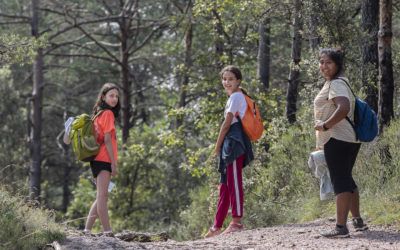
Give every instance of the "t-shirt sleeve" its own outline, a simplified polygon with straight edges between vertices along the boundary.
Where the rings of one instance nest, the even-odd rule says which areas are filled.
[[[104,134],[109,133],[115,130],[114,119],[115,121],[114,115],[111,110],[106,110],[99,118],[99,123],[102,129]]]
[[[346,83],[341,80],[334,80],[336,81],[332,81],[331,84],[329,92],[329,99],[333,99],[333,98],[341,96],[350,99],[348,87],[347,88]]]
[[[234,114],[234,115],[238,112],[240,111],[241,103],[240,99],[240,95],[231,95],[231,96],[228,101],[226,109],[226,113],[230,112]]]

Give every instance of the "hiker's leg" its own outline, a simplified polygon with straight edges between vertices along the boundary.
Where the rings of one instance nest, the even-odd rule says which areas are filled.
[[[337,194],[336,197],[336,216],[337,224],[340,225],[346,226],[347,219],[350,208],[351,196],[353,195],[349,192],[342,192],[344,193]]]
[[[232,210],[233,223],[241,224],[241,219],[243,215],[243,195],[242,172],[242,168],[244,160],[244,155],[240,155],[231,165],[227,167],[227,182],[229,191],[230,199],[230,203]]]
[[[357,187],[352,176],[352,170],[356,159],[360,144],[354,143],[349,143],[331,138],[324,146],[325,157],[336,196],[336,206],[337,224],[340,225],[346,226],[348,213],[351,207],[352,196],[353,191],[357,189]]]
[[[361,217],[360,214],[359,197],[359,193],[357,189],[352,193],[351,194],[351,201],[350,210],[353,218],[357,218]]]
[[[109,171],[103,170],[98,174],[97,179],[97,198],[96,196],[97,204],[97,213],[103,228],[103,231],[111,231],[111,228],[109,220],[107,203],[108,199],[108,187],[110,180],[111,174]]]
[[[223,183],[222,182],[219,186],[219,198],[217,207],[217,211],[215,217],[214,224],[214,228],[221,228],[226,217],[229,209],[229,205],[230,203],[229,198],[229,194],[227,184]]]
[[[89,212],[86,222],[85,227],[85,231],[91,231],[92,228],[95,222],[98,217],[97,210],[97,200],[95,200],[92,205]]]
[[[352,180],[356,188],[354,188],[352,193],[351,194],[351,199],[350,210],[353,218],[359,218],[360,216],[360,209],[359,192],[355,182],[354,181],[353,177]],[[352,176],[352,170],[356,161],[356,160],[361,144],[357,144],[359,145],[353,145],[351,155],[349,158],[349,164],[351,167],[350,172],[350,176]]]

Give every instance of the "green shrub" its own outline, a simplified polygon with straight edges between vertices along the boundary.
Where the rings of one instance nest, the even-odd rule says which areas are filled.
[[[64,232],[61,226],[54,222],[54,212],[43,209],[35,208],[34,204],[25,203],[21,197],[12,195],[2,187],[0,187],[0,223],[1,227],[0,234],[0,249],[33,249],[42,247],[48,243],[56,240],[60,240],[64,238]]]
[[[207,231],[210,226],[212,226],[215,211],[214,210],[217,200],[218,190],[216,185],[212,184],[213,187],[208,186],[202,186],[190,192],[190,198],[192,199],[192,203],[186,209],[182,211],[180,215],[181,221],[178,223],[172,225],[169,229],[171,236],[177,240],[181,240],[196,239],[201,238]],[[213,191],[209,192],[211,188]]]

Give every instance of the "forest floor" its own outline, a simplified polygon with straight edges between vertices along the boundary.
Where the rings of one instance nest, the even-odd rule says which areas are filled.
[[[300,224],[293,224],[246,230],[225,235],[221,235],[211,238],[180,242],[169,239],[165,241],[153,242],[127,242],[118,238],[118,233],[116,237],[94,236],[70,235],[62,242],[53,243],[53,249],[140,249],[308,249],[400,249],[400,230],[392,226],[388,227],[369,225],[369,230],[361,232],[355,232],[351,225],[347,225],[351,234],[350,238],[338,239],[328,239],[323,237],[318,233],[331,229],[334,225],[334,221],[327,219],[322,219],[311,222]]]

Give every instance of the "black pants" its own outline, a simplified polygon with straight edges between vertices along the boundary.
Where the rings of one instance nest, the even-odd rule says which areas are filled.
[[[336,195],[345,192],[352,192],[356,190],[357,186],[352,176],[352,170],[356,160],[360,147],[361,143],[351,143],[331,138],[324,146],[324,152],[329,171],[332,184]]]

